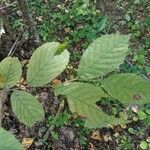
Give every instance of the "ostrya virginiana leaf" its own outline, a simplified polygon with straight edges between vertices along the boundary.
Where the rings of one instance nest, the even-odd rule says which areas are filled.
[[[23,150],[23,148],[21,144],[19,142],[11,132],[7,131],[4,129],[0,127],[0,150]]]
[[[13,111],[19,120],[21,122],[25,124],[26,125],[31,127],[32,126],[37,122],[39,121],[43,121],[44,117],[44,111],[42,106],[35,97],[28,93],[23,91],[19,91],[17,90],[13,92],[11,96],[11,102]]]
[[[96,104],[96,102],[100,100],[101,96],[102,97],[108,96],[98,87],[94,87],[96,86],[87,83],[83,83],[75,82],[73,83],[60,84],[56,86],[53,87],[56,95],[62,94],[60,95],[66,95],[69,105],[69,109],[70,107],[71,111],[76,113],[86,118],[86,122],[85,126],[89,127],[90,128],[96,128],[105,127],[109,125],[115,125],[127,122],[123,115],[119,118],[116,118],[112,116],[110,116],[103,112]]]
[[[14,58],[8,57],[6,58],[0,62],[0,89],[9,88],[13,87],[17,82],[17,80],[18,82],[20,78],[22,73],[21,65],[18,59],[19,58]]]
[[[91,44],[84,53],[81,59],[79,67],[78,72],[79,77],[85,79],[89,79],[101,76],[103,76],[110,72],[119,67],[119,66],[123,61],[125,57],[128,53],[129,51],[128,47],[129,45],[129,41],[130,35],[122,35],[116,34],[113,34],[109,35],[105,35],[99,38],[98,38],[94,41]]]
[[[43,45],[36,49],[31,58],[29,62],[27,73],[27,80],[30,85],[35,87],[42,86],[50,82],[62,72],[66,67],[69,61],[69,52],[66,50],[56,55],[58,49],[60,45],[60,43],[56,42],[52,42],[44,44]]]
[[[126,104],[141,104],[150,103],[150,80],[142,78],[143,77],[138,76],[135,74],[130,73],[127,73],[123,74],[119,74],[113,75],[105,79],[104,78],[103,85],[104,89],[107,91],[110,96],[117,99],[123,103]]]

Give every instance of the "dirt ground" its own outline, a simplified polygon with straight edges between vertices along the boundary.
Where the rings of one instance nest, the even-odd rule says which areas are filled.
[[[4,107],[4,111],[3,126],[5,129],[9,130],[21,141],[26,137],[33,138],[34,141],[28,150],[46,150],[50,149],[63,150],[78,150],[82,149],[97,150],[117,150],[117,143],[114,134],[117,133],[120,135],[126,134],[126,127],[124,130],[121,126],[117,126],[113,129],[103,128],[98,130],[100,134],[100,139],[102,140],[92,138],[90,133],[87,142],[86,147],[83,148],[79,141],[79,140],[75,133],[78,129],[72,125],[65,126],[60,128],[56,129],[59,134],[59,139],[55,141],[51,140],[51,136],[49,132],[49,128],[46,127],[47,122],[47,118],[51,115],[56,113],[58,109],[60,103],[60,99],[54,96],[53,90],[50,88],[38,88],[36,91],[32,89],[27,89],[32,93],[36,95],[43,106],[45,111],[46,117],[44,122],[38,123],[31,128],[28,127],[19,122],[12,111],[10,101],[10,96],[11,92],[7,95],[9,95]],[[32,45],[32,41],[28,40],[22,39],[22,34],[20,33],[16,35],[12,32],[11,27],[7,19],[3,19],[5,20],[5,26],[6,32],[4,36],[0,40],[0,60],[6,57],[13,47],[14,52],[13,56],[17,56],[23,63],[30,58],[32,52],[31,49],[35,46]],[[123,34],[127,34],[131,32],[126,25],[122,25],[122,21],[124,21],[125,11],[126,8],[122,8],[118,6],[117,2],[113,0],[107,0],[105,1],[97,0],[96,5],[97,9],[104,13],[110,18],[112,26],[108,33],[119,32]],[[142,34],[137,40],[133,39],[131,42],[131,46],[135,51],[139,47],[144,38],[150,35],[146,29],[142,29]],[[134,17],[142,20],[145,14],[144,7],[141,6],[137,9]],[[134,150],[138,150],[138,146],[140,139],[142,138],[131,134],[131,139],[134,144]],[[6,9],[2,12],[4,18],[7,16],[11,16],[11,10]],[[150,129],[145,129],[145,137],[150,136]],[[64,71],[64,74],[59,77],[63,81],[66,75]],[[17,44],[14,49],[13,46],[18,36]],[[44,137],[46,140],[46,144],[41,141]],[[137,126],[137,124],[130,124],[126,126],[130,126]],[[44,132],[42,130],[44,126]],[[26,67],[23,68],[26,70]]]

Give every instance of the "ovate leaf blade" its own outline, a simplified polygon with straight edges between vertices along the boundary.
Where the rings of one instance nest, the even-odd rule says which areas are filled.
[[[107,91],[110,96],[117,99],[123,103],[126,104],[142,104],[149,103],[150,101],[150,80],[142,78],[142,77],[136,75],[136,74],[129,73],[123,74],[124,73],[120,74],[113,75],[105,79],[104,78],[103,85],[104,89]]]
[[[44,119],[44,111],[42,106],[35,97],[28,93],[23,91],[19,91],[17,90],[13,92],[11,96],[11,102],[13,111],[19,120],[21,122],[28,126],[33,126],[36,122],[41,121]]]
[[[56,42],[52,42],[44,44],[37,49],[33,54],[29,62],[27,73],[27,80],[30,85],[36,87],[42,86],[50,82],[63,71],[66,67],[69,61],[69,52],[66,50],[65,50],[61,53],[57,55],[57,51],[60,45],[60,43]]]
[[[18,82],[20,78],[22,73],[21,65],[18,59],[19,58],[14,58],[8,57],[6,58],[0,62],[0,89],[9,88],[13,87],[17,82],[17,80]]]
[[[119,67],[119,66],[123,61],[129,50],[128,49],[130,35],[110,34],[112,35],[105,35],[99,38],[98,38],[94,41],[92,43],[87,49],[84,53],[81,59],[79,67],[78,72],[79,77],[85,79],[89,79],[101,76],[103,76],[108,73]]]
[[[19,142],[11,132],[7,131],[4,129],[0,127],[0,149],[3,150],[23,150],[23,148],[21,144]]]
[[[107,96],[100,88],[96,87],[93,85],[87,83],[83,83],[75,82],[74,83],[70,83],[58,85],[54,87],[55,94],[57,95],[61,94],[62,95],[66,95],[68,100],[69,106],[72,112],[78,113],[78,114],[83,116],[86,118],[86,122],[85,126],[89,127],[90,128],[96,128],[105,127],[109,125],[109,124],[114,125],[120,124],[121,123],[125,123],[125,118],[120,118],[118,119],[112,116],[110,116],[103,112],[96,104],[96,102],[100,100],[101,97],[103,97]]]

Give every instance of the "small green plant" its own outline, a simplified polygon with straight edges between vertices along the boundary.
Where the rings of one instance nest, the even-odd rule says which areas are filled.
[[[150,81],[131,73],[125,73],[109,75],[113,70],[119,68],[119,66],[123,61],[126,55],[129,54],[128,45],[129,40],[130,36],[126,35],[113,34],[111,35],[106,35],[99,38],[94,41],[87,49],[82,56],[78,70],[78,77],[76,82],[66,82],[54,87],[56,95],[62,94],[67,96],[69,105],[72,112],[75,112],[82,116],[86,117],[86,121],[85,126],[91,128],[95,128],[104,127],[110,125],[114,125],[128,122],[123,113],[120,113],[120,117],[118,118],[109,115],[103,112],[96,104],[101,98],[106,97],[106,100],[110,98],[115,99],[119,101],[124,105],[135,104],[141,104],[148,103],[149,99]],[[96,86],[90,83],[88,83],[93,80],[97,80],[97,84],[100,80],[102,82]]]
[[[77,79],[74,79],[74,82],[68,81],[53,87],[56,95],[63,94],[61,95],[66,95],[71,111],[76,113],[86,118],[85,126],[89,128],[96,128],[105,127],[109,125],[115,125],[127,122],[125,115],[121,112],[119,118],[109,115],[102,111],[96,104],[103,97],[116,99],[125,105],[132,104],[144,104],[149,102],[150,92],[149,94],[150,87],[149,80],[144,79],[141,77],[130,73],[114,74],[110,76],[108,74],[118,68],[123,61],[126,55],[129,54],[128,45],[130,35],[110,34],[112,35],[105,35],[93,41],[91,45],[87,49],[84,53],[81,59],[79,67],[77,71]],[[21,69],[21,65],[18,59],[9,57],[3,60],[0,64],[0,86],[1,92],[12,90],[11,100],[12,108],[17,117],[21,122],[30,127],[34,125],[38,121],[42,121],[44,118],[44,112],[42,106],[36,99],[36,98],[27,92],[13,88],[17,82],[20,78],[22,73]],[[51,42],[42,45],[33,53],[29,62],[27,70],[27,74],[26,78],[28,83],[28,87],[42,87],[49,83],[63,71],[66,67],[69,61],[69,53],[60,43],[56,42]],[[94,85],[88,82],[94,80],[100,80],[102,84]],[[1,129],[0,132],[3,132],[4,129]],[[0,134],[2,139],[3,135],[4,134]],[[5,146],[3,143],[1,147]]]
[[[44,118],[44,111],[42,105],[35,99],[37,98],[33,96],[27,92],[26,91],[18,90],[14,87],[18,81],[21,77],[22,72],[21,65],[18,59],[16,58],[8,57],[1,61],[0,66],[0,89],[2,89],[0,92],[5,92],[11,90],[13,91],[11,95],[11,103],[13,111],[19,120],[26,125],[30,127],[31,127],[38,121],[42,121]],[[60,43],[56,42],[50,42],[52,43],[48,43],[44,44],[35,51],[32,56],[29,62],[27,72],[27,77],[28,86],[31,87],[40,87],[50,82],[63,71],[66,67],[69,61],[69,52],[66,50],[60,53],[60,47],[61,47]],[[9,146],[7,142],[6,144],[7,138],[3,141],[3,137],[4,129],[0,129],[0,135],[3,142],[0,142],[0,147],[5,150],[5,145],[7,145],[10,150],[12,147],[11,139],[9,144]],[[12,142],[16,143],[17,146],[17,143],[12,137]],[[18,149],[22,149],[19,146]],[[9,133],[5,135],[9,135]]]
[[[138,146],[143,150],[148,150],[149,148],[148,142],[144,141],[141,141],[140,145]]]
[[[123,135],[120,140],[118,144],[118,146],[117,150],[133,150],[134,149],[134,145],[131,139],[128,135]]]
[[[76,129],[75,133],[78,138],[80,143],[83,147],[83,149],[85,145],[86,147],[86,143],[88,139],[89,138],[87,138],[91,131],[89,128],[85,127],[85,120],[84,120],[81,118],[77,118],[73,121],[73,125],[77,128]]]
[[[71,115],[69,113],[65,112],[61,113],[63,114],[59,114],[55,116],[50,116],[48,119],[47,127],[48,127],[51,134],[52,139],[56,140],[57,138],[58,140],[58,133],[55,131],[54,130],[55,128],[59,128],[62,127],[68,123],[71,117]]]
[[[43,4],[43,0],[30,0],[29,3],[30,8],[34,13],[35,18],[37,18],[37,26],[38,32],[43,42],[50,41],[55,39],[59,41],[63,41],[65,39],[64,38],[68,37],[69,41],[69,45],[74,47],[75,43],[83,43],[85,44],[80,44],[80,48],[87,48],[88,44],[90,43],[92,39],[95,39],[103,33],[105,33],[106,29],[108,25],[108,18],[97,10],[93,1],[85,0],[69,0],[64,2],[59,0],[55,0],[50,2],[44,3]]]

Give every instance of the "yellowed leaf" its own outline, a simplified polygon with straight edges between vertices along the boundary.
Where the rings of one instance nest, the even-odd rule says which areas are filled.
[[[22,142],[23,147],[27,150],[32,144],[33,142],[33,138],[24,138]]]

